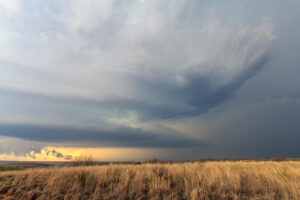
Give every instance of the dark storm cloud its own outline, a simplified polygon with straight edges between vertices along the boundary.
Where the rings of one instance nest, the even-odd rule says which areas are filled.
[[[246,81],[257,73],[268,62],[269,58],[267,55],[263,55],[248,67],[248,70],[240,74],[227,84],[216,87],[213,79],[212,81],[210,77],[197,75],[190,73],[185,76],[186,84],[182,86],[177,86],[174,84],[166,82],[162,80],[151,81],[140,78],[136,79],[135,83],[138,90],[143,91],[145,96],[149,96],[149,94],[160,100],[165,106],[158,107],[150,106],[145,102],[140,102],[128,101],[123,104],[121,99],[117,104],[121,107],[138,111],[145,120],[167,119],[196,116],[208,111],[210,109],[230,99],[235,93]],[[180,104],[172,107],[172,102],[177,102]],[[113,107],[115,103],[111,101]]]
[[[105,147],[175,147],[179,153],[179,147],[190,147],[198,149],[196,156],[193,151],[181,153],[182,157],[194,158],[198,155],[218,157],[243,156],[248,157],[255,155],[269,156],[276,152],[283,152],[290,155],[299,155],[297,143],[299,139],[299,88],[300,84],[299,51],[299,2],[295,1],[284,2],[279,0],[253,1],[189,1],[99,1],[95,0],[49,1],[26,2],[22,0],[0,1],[0,134],[4,138],[0,146],[0,151],[15,152],[23,152],[19,146],[15,149],[10,144],[33,140],[37,145],[51,143]],[[206,145],[189,137],[197,138],[205,138]],[[24,143],[24,151],[28,149],[28,145]],[[293,103],[288,99],[294,97]],[[172,153],[175,158],[178,153]],[[277,108],[274,104],[281,104]]]
[[[67,115],[73,117],[82,107],[96,109],[103,121],[113,118],[125,118],[130,114],[137,116],[134,122],[147,122],[195,116],[200,115],[230,99],[242,84],[259,71],[267,59],[270,44],[275,38],[271,21],[263,20],[251,26],[244,23],[233,25],[224,21],[221,15],[210,16],[209,11],[217,11],[221,8],[215,8],[213,3],[202,3],[186,1],[180,2],[164,2],[156,1],[150,2],[134,1],[125,3],[90,1],[77,1],[72,4],[68,2],[42,3],[38,2],[26,5],[22,2],[16,1],[16,8],[11,10],[10,4],[5,3],[1,6],[12,15],[1,14],[3,31],[7,38],[3,42],[3,46],[7,45],[12,50],[2,58],[11,62],[0,62],[4,69],[0,75],[5,84],[1,87],[27,92],[5,92],[0,95],[8,100],[2,105],[9,116],[16,112],[16,118],[27,112],[36,112],[31,118],[38,118],[37,114]],[[23,31],[17,24],[27,24]],[[83,119],[94,117],[93,116],[76,116]],[[31,11],[37,9],[37,18]],[[19,54],[19,59],[10,59]],[[12,34],[11,30],[21,34]],[[19,99],[23,96],[27,101]],[[15,23],[5,23],[9,20]],[[29,48],[33,51],[23,51]],[[57,27],[53,31],[50,27]],[[84,15],[81,8],[85,9]],[[30,22],[36,19],[36,23]]]
[[[216,88],[213,81],[210,77],[196,75],[189,73],[185,75],[186,84],[182,86],[177,86],[172,83],[165,82],[165,80],[159,80],[151,81],[144,79],[141,77],[132,77],[132,81],[133,81],[137,90],[142,91],[142,94],[150,99],[154,97],[161,102],[157,104],[148,102],[147,99],[142,100],[134,99],[128,99],[116,96],[106,100],[96,100],[81,98],[76,98],[55,96],[31,93],[13,90],[3,89],[0,88],[1,95],[4,98],[8,96],[17,96],[24,101],[52,103],[58,106],[62,104],[67,105],[81,106],[98,108],[102,110],[116,111],[118,115],[126,115],[126,111],[135,111],[139,117],[139,121],[147,121],[168,119],[190,117],[199,115],[206,112],[210,109],[230,99],[242,84],[258,72],[268,60],[267,55],[263,55],[253,63],[245,72],[240,74],[233,80],[229,83]],[[174,100],[177,104],[173,105]]]
[[[34,141],[58,143],[70,143],[74,145],[79,144],[83,147],[86,143],[89,146],[114,147],[162,147],[160,148],[169,147],[182,147],[201,146],[202,143],[194,139],[182,136],[178,134],[160,134],[142,130],[137,128],[121,127],[111,130],[101,130],[66,127],[44,126],[9,124],[0,124],[0,135],[4,136],[15,137]]]
[[[220,157],[271,157],[276,153],[282,154],[291,157],[300,157],[300,148],[299,144],[300,138],[300,126],[299,122],[300,114],[300,101],[291,97],[286,104],[281,101],[286,101],[288,100],[278,99],[277,103],[271,101],[266,104],[262,103],[255,105],[248,105],[238,106],[234,109],[225,111],[221,116],[216,116],[208,129],[213,129],[207,139],[210,142],[214,141],[214,145],[209,147],[207,153],[213,152],[211,148],[214,148],[216,153],[217,151]]]
[[[230,99],[234,94],[242,85],[246,81],[258,72],[268,60],[267,55],[263,55],[253,63],[245,72],[240,74],[233,80],[227,84],[218,87],[214,87],[214,81],[209,77],[196,75],[189,73],[185,75],[186,84],[182,86],[179,86],[161,79],[153,81],[144,79],[141,77],[132,77],[136,90],[141,91],[142,96],[149,97],[149,99],[131,99],[115,96],[105,100],[96,100],[77,97],[69,97],[46,95],[36,93],[19,91],[8,89],[0,88],[0,97],[5,98],[11,97],[17,101],[21,99],[23,103],[28,102],[43,102],[42,105],[49,104],[54,108],[58,108],[64,105],[69,107],[74,106],[97,108],[103,111],[115,111],[115,115],[126,116],[128,111],[133,111],[139,116],[138,121],[143,122],[157,120],[180,118],[196,116],[206,112],[210,109]],[[34,105],[29,112],[34,112],[34,110],[38,110],[42,113],[45,108]],[[148,101],[154,98],[158,103]],[[59,112],[63,112],[63,108],[60,108]],[[27,105],[23,107],[29,107]]]

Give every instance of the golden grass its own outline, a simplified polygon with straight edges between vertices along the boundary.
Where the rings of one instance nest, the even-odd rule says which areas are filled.
[[[158,164],[124,165],[89,166],[69,167],[56,167],[36,169],[28,169],[23,171],[7,172],[0,173],[0,199],[20,199],[24,200],[29,199],[300,199],[300,162],[291,161],[277,162],[268,161],[266,162],[250,162],[240,161],[234,162],[219,162]]]

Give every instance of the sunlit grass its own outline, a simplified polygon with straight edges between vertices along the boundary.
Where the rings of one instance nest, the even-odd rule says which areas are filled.
[[[0,198],[25,199],[300,199],[300,162],[294,161],[275,162],[271,161],[260,162],[231,161],[227,162],[205,162],[161,164],[122,165],[118,165],[63,167],[57,167],[29,169],[22,171],[6,172],[0,173]]]

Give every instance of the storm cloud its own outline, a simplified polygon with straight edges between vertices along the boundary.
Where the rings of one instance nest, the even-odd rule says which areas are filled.
[[[264,102],[263,109],[278,101],[284,103],[288,97],[297,102],[299,91],[299,80],[298,55],[300,47],[298,40],[299,30],[297,23],[299,3],[294,0],[284,4],[280,1],[223,2],[219,1],[187,1],[183,0],[165,1],[131,1],[109,0],[105,1],[87,0],[48,1],[2,0],[0,7],[0,135],[45,144],[65,144],[78,146],[113,147],[166,148],[208,147],[217,143],[218,139],[228,135],[227,146],[238,145],[233,142],[235,138],[246,138],[252,134],[255,142],[256,134],[243,131],[239,125],[234,130],[225,125],[217,117],[234,108],[239,109]],[[277,122],[282,128],[297,122],[283,119]],[[245,128],[254,123],[256,117],[245,117]],[[262,134],[266,127],[273,126],[266,122],[256,132]],[[201,121],[216,112],[204,125]],[[272,137],[270,132],[265,132],[265,138]],[[297,134],[292,134],[287,141],[291,141]],[[291,103],[286,104],[281,109],[288,108]],[[227,118],[235,118],[229,114]],[[226,143],[217,145],[223,147]]]
[[[67,127],[36,126],[30,125],[18,125],[0,124],[0,135],[20,138],[28,140],[52,143],[71,143],[86,147],[86,145],[90,146],[113,147],[162,147],[160,148],[169,147],[185,147],[200,146],[201,142],[191,138],[181,136],[178,134],[169,135],[171,134],[153,133],[141,130],[141,129],[125,127],[119,127],[114,130],[102,130],[82,129]]]
[[[4,68],[1,78],[4,82],[3,87],[30,92],[58,96],[70,96],[74,98],[78,97],[95,100],[111,100],[111,96],[117,96],[117,103],[112,106],[135,111],[144,118],[171,118],[182,113],[201,113],[221,103],[230,97],[243,83],[260,69],[267,60],[269,45],[275,39],[272,23],[267,19],[263,19],[254,26],[230,26],[222,21],[221,17],[216,16],[212,18],[206,12],[200,13],[199,9],[204,11],[206,3],[202,6],[195,2],[173,2],[163,3],[159,1],[147,2],[128,2],[108,1],[100,2],[92,1],[86,2],[80,1],[59,3],[44,2],[28,4],[21,1],[13,1],[16,8],[12,10],[13,14],[6,15],[2,14],[2,34],[11,36],[3,38],[2,44],[10,47],[3,53],[1,64]],[[81,13],[82,6],[90,12]],[[37,8],[35,16],[30,10]],[[4,8],[6,8],[13,3],[4,4]],[[132,105],[138,101],[136,110]],[[49,26],[42,25],[45,20]],[[19,27],[19,23],[23,24],[23,28]],[[176,97],[176,101],[169,101]]]

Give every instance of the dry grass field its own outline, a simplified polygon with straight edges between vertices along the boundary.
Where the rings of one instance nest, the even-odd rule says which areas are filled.
[[[224,161],[220,162],[203,162],[185,163],[155,164],[126,165],[118,164],[98,166],[66,166],[62,167],[58,166],[53,167],[29,169],[18,171],[0,172],[0,199],[20,199],[24,200],[31,199],[271,199],[300,199],[300,162],[296,161],[285,161],[281,162],[265,161],[258,162],[256,161]]]

